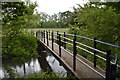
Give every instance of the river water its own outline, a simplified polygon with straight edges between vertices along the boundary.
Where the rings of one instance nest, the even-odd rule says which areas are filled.
[[[36,73],[42,74],[42,71],[46,72],[50,73],[48,72],[60,73],[60,76],[64,76],[65,77],[69,75],[70,75],[67,70],[62,64],[61,66],[61,62],[60,62],[52,55],[53,54],[49,52],[44,49],[43,47],[39,46],[38,50],[39,56],[40,57],[34,58],[30,58],[32,59],[28,62],[22,64],[18,63],[11,63],[7,62],[3,63],[6,64],[15,71],[15,73],[19,74],[19,76],[26,76]],[[3,78],[7,78],[9,77],[5,69],[4,68],[4,67],[1,68],[0,66],[0,74],[1,72],[0,77]]]

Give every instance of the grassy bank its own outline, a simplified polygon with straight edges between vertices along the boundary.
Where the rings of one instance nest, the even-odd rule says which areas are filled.
[[[54,31],[67,32],[69,31],[69,28],[30,28],[26,30],[30,31],[34,31],[33,32],[35,31],[42,30],[47,30]]]

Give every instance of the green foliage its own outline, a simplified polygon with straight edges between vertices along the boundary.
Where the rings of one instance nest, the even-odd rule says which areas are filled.
[[[15,71],[8,66],[4,64],[5,65],[2,65],[5,69],[8,74],[9,78],[14,78],[18,76],[18,74],[14,72]]]
[[[115,12],[117,12],[115,13],[120,14],[120,1],[117,2],[113,0],[111,0],[107,2],[107,0],[104,2],[101,0],[97,1],[99,2],[90,2],[91,5],[95,5],[96,7],[105,6],[107,8],[111,7],[116,10],[113,11]]]
[[[118,14],[120,14],[120,1],[118,2],[107,2],[104,4],[108,7],[113,7],[111,8],[115,9],[115,12]]]
[[[120,26],[119,28],[120,24],[120,15],[116,10],[118,9],[116,9],[111,6],[103,6],[103,7],[99,4],[94,4],[94,5],[87,3],[89,4],[85,4],[84,7],[81,7],[79,4],[79,8],[76,8],[73,14],[75,14],[74,20],[74,24],[72,24],[71,23],[69,32],[72,33],[76,33],[78,35],[88,37],[94,39],[95,36],[97,39],[98,40],[113,44],[120,46]],[[99,49],[106,52],[107,50],[111,50],[112,51],[112,55],[117,56],[118,59],[120,59],[119,53],[120,55],[120,49],[108,46],[103,44],[97,43],[97,49]],[[90,41],[80,38],[78,39],[77,37],[77,41],[78,41],[85,44],[90,46],[92,47],[94,46],[92,41]],[[85,54],[87,53],[81,51],[81,50],[76,51],[81,55],[85,57],[89,60],[93,62],[92,56],[91,55],[87,55],[90,53]],[[97,65],[105,67],[105,62],[102,62],[104,61],[98,59]],[[96,54],[102,56],[106,58],[104,55],[98,53]],[[120,64],[120,61],[117,63]],[[102,64],[99,64],[100,63]]]
[[[120,35],[119,36],[120,32],[120,27],[119,29],[120,22],[119,17],[120,19],[120,15],[115,13],[114,11],[115,10],[110,7],[109,9],[107,8],[108,9],[104,8],[99,8],[87,5],[82,9],[79,9],[79,13],[77,18],[73,19],[78,23],[76,24],[71,26],[71,28],[70,32],[72,33],[76,32],[77,34],[91,38],[97,37],[96,38],[99,40],[110,43],[118,45],[120,45],[119,43],[120,43],[119,41]],[[107,45],[106,48],[102,47],[105,49],[108,49]]]
[[[3,16],[2,27],[3,31],[2,38],[2,44],[3,48],[2,51],[3,58],[7,59],[11,58],[11,60],[18,61],[25,61],[27,57],[28,58],[29,58],[33,56],[37,55],[36,49],[37,47],[37,42],[35,37],[29,33],[24,31],[23,28],[23,27],[27,25],[28,21],[26,18],[26,17],[31,15],[32,16],[34,12],[34,8],[38,5],[30,3],[25,4],[25,2],[2,2],[2,12]]]
[[[61,27],[64,27],[69,28],[69,23],[70,25],[72,14],[71,16],[72,12],[68,11],[66,11],[61,13],[60,11],[59,15],[60,17],[58,21]]]
[[[77,78],[75,77],[68,77],[60,76],[60,74],[58,73],[50,72],[52,73],[48,74],[44,72],[42,73],[44,74],[38,74],[36,73],[30,76],[28,76],[29,79],[34,78],[39,78],[45,80],[77,80]]]
[[[71,20],[71,12],[70,11],[66,11],[64,12],[60,12],[57,14],[49,15],[46,13],[42,12],[38,14],[33,16],[33,18],[31,18],[32,16],[31,17],[30,15],[28,19],[31,24],[27,24],[30,25],[28,27],[24,26],[27,28],[29,27],[30,29],[30,27],[35,28],[35,27],[40,28],[68,28],[69,26],[69,24]],[[32,27],[31,25],[32,23]]]
[[[32,29],[33,33],[35,31],[39,31],[39,30],[43,31],[47,31],[45,30],[50,31],[48,30],[53,31],[66,32],[66,34],[69,30],[69,28],[30,28],[25,30],[28,30],[30,33]]]
[[[73,76],[74,77],[70,76],[66,77],[62,76],[60,76],[60,73],[56,73],[52,72],[48,74],[47,72],[42,72],[42,74],[35,73],[31,75],[20,77],[19,74],[15,73],[13,69],[12,69],[8,66],[7,65],[3,65],[8,74],[9,78],[7,79],[11,79],[15,78],[21,80],[27,80],[25,79],[31,80],[35,79],[48,80],[55,80],[56,79],[61,80],[59,79],[66,80],[71,80],[75,79],[73,80],[77,79],[77,78]]]
[[[18,35],[11,39],[7,38],[8,37],[3,37],[4,41],[3,42],[3,46],[7,46],[7,48],[3,48],[3,52],[2,50],[3,54],[2,53],[3,57],[3,58],[7,58],[7,59],[11,58],[16,61],[17,60],[18,61],[20,60],[18,59],[23,60],[27,57],[27,58],[31,58],[33,56],[37,55],[37,50],[36,52],[37,45],[37,41],[35,37],[34,36],[27,33],[28,34],[22,33]]]
[[[54,28],[58,27],[58,23],[54,20],[50,20],[48,21],[43,23],[44,28]]]
[[[36,73],[30,76],[27,77],[30,78],[39,78],[43,79],[54,78],[60,78],[59,72],[58,74],[56,74],[52,72],[49,74],[45,72],[44,72],[41,74]]]
[[[114,43],[117,38],[118,38],[120,31],[119,26],[118,28],[119,24],[119,18],[120,16],[113,12],[113,9],[110,8],[106,10],[107,9],[104,9],[100,8],[102,9],[96,8],[87,8],[87,9],[82,11],[82,12],[77,19],[78,23],[78,25],[80,24],[84,24],[87,26],[81,26],[81,28],[79,29],[81,33],[79,33],[79,34],[93,38],[94,37],[96,37],[100,40],[105,41],[110,43]],[[86,33],[88,34],[90,35],[86,35]],[[104,38],[105,37],[107,38]]]

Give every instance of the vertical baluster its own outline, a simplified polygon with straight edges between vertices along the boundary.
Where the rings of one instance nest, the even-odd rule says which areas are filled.
[[[110,59],[111,51],[109,50],[107,50],[106,61],[107,59],[106,64],[106,80],[109,80],[110,78]]]
[[[45,42],[45,30],[44,32],[44,44]]]
[[[61,58],[61,39],[60,34],[58,34],[59,42],[58,41],[59,47],[59,55]]]
[[[47,42],[47,46],[49,46],[48,37],[48,31],[46,31]]]
[[[74,34],[73,45],[73,69],[75,72],[76,68],[76,56],[77,52],[76,47],[76,34]]]
[[[59,40],[58,42],[59,39],[58,34],[59,36],[59,31],[57,31],[57,44],[59,44]]]
[[[94,49],[94,67],[96,67],[96,51]],[[96,38],[94,38],[94,47],[96,50],[96,40],[95,42]]]
[[[65,44],[66,40],[65,38],[64,39],[64,49],[66,49],[66,42]],[[66,35],[64,31],[64,37],[65,37],[67,36]]]
[[[51,35],[52,37],[52,50],[54,50],[54,44],[53,46],[54,40],[54,33],[53,30]]]

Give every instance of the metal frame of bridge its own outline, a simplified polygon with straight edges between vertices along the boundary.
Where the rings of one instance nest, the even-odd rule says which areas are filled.
[[[120,48],[119,46],[114,45],[97,40],[96,39],[96,38],[93,39],[81,36],[74,34],[66,34],[64,31],[64,33],[49,31],[37,31],[36,34],[37,37],[44,46],[45,46],[53,53],[64,62],[75,75],[80,78],[105,78],[106,80],[113,79],[115,80],[116,78],[116,74],[117,76],[116,71],[117,67],[119,67],[120,68],[119,64],[118,66],[117,64],[117,57],[112,55],[111,56],[111,52],[112,51],[108,50],[105,52],[100,50],[96,48],[97,43],[99,43],[114,47],[119,48]],[[86,59],[80,55],[77,54],[77,49],[80,49],[88,53],[93,55],[94,61],[93,63]],[[89,46],[84,44],[77,41],[77,38],[81,38],[93,41],[94,47]],[[104,70],[97,66],[97,58],[98,58],[106,62],[106,70]],[[73,50],[72,52],[66,48],[66,44],[68,44],[72,46],[73,46]],[[97,55],[97,53],[101,53],[101,54],[106,56],[105,58],[99,55]],[[70,39],[66,36],[72,36],[73,38],[74,39]],[[88,48],[92,50],[85,49]],[[114,60],[114,62],[111,61]],[[82,46],[84,47],[81,47]],[[84,48],[85,47],[87,48]]]

